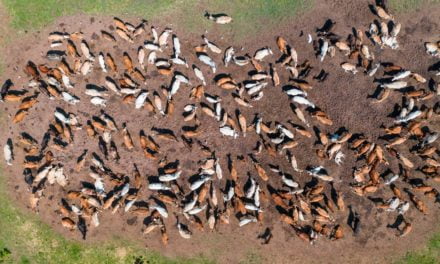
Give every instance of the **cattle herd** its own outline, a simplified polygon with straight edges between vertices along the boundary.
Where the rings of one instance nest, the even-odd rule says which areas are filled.
[[[78,230],[85,240],[89,229],[99,228],[101,217],[117,217],[122,214],[135,215],[143,219],[141,232],[146,236],[154,232],[161,234],[163,244],[167,246],[170,232],[178,232],[182,238],[190,239],[194,231],[215,231],[222,225],[263,225],[266,213],[281,224],[293,229],[299,238],[310,243],[326,238],[332,240],[342,239],[348,232],[361,232],[362,217],[356,212],[348,209],[347,194],[341,191],[340,186],[347,186],[355,195],[363,197],[384,213],[394,214],[400,220],[393,231],[400,237],[408,235],[414,226],[405,216],[408,210],[428,214],[428,203],[440,202],[440,194],[434,185],[440,181],[437,141],[440,134],[430,127],[440,114],[440,85],[435,80],[440,74],[440,61],[429,69],[430,76],[424,76],[395,64],[381,62],[379,58],[382,49],[399,49],[399,33],[401,26],[383,5],[373,7],[376,18],[367,29],[355,29],[346,37],[332,32],[334,22],[329,20],[312,34],[304,33],[304,37],[316,54],[315,68],[336,56],[345,57],[340,70],[350,74],[363,74],[371,78],[371,87],[377,89],[372,104],[391,104],[389,95],[396,93],[401,99],[393,123],[384,125],[381,144],[377,139],[350,132],[349,128],[329,133],[321,132],[332,127],[331,108],[324,111],[308,92],[325,81],[329,73],[323,70],[311,80],[311,62],[302,58],[293,45],[279,35],[272,46],[263,46],[250,55],[233,46],[221,47],[206,35],[189,50],[184,50],[178,36],[169,28],[159,30],[145,21],[136,26],[114,17],[113,30],[100,32],[100,41],[118,46],[124,50],[120,56],[110,50],[100,50],[100,45],[90,46],[83,32],[54,32],[49,35],[50,48],[43,61],[28,61],[24,68],[28,84],[22,90],[15,88],[13,78],[3,81],[0,98],[4,104],[16,109],[10,119],[12,129],[21,128],[16,138],[10,137],[3,143],[6,165],[23,167],[22,180],[29,186],[29,207],[38,213],[40,200],[49,196],[48,186],[53,185],[63,193],[62,199],[50,201],[57,207],[60,225],[73,231]],[[154,127],[149,131],[130,131],[129,122],[137,123],[135,115],[126,122],[120,122],[118,115],[110,115],[105,109],[114,104],[121,104],[149,117],[150,123],[177,115],[179,130]],[[272,90],[280,90],[290,101],[291,115],[285,120],[273,120],[258,113],[258,103]],[[246,137],[256,139],[245,155],[219,155],[220,151],[200,140],[208,127],[217,129],[220,140],[238,142]],[[48,127],[40,127],[44,134],[39,141],[26,131],[26,120],[36,105],[57,102]],[[164,145],[183,144],[198,167],[193,170],[182,167],[178,158],[164,151]],[[358,160],[349,179],[342,179],[325,166],[330,163],[343,164],[348,154]],[[317,159],[316,164],[299,164],[295,150],[302,140],[316,138],[308,153]],[[139,155],[156,167],[157,175],[145,175],[136,164],[119,164],[123,154],[129,157]],[[419,43],[429,56],[440,58],[440,41]],[[234,23],[233,19],[226,14],[207,14],[206,18],[218,24]],[[98,73],[102,75],[101,83],[81,86],[75,84]],[[75,147],[80,137],[87,137],[88,146],[97,146],[96,151]],[[149,82],[155,78],[164,78],[169,83],[161,87],[150,87]],[[70,111],[70,107],[86,105],[95,112]],[[268,229],[263,238],[268,244],[272,235]],[[245,72],[247,79],[236,79],[237,72]],[[83,177],[80,185],[71,184],[73,178]],[[175,107],[177,98],[184,101],[182,109]],[[62,159],[67,153],[75,153],[75,159]],[[399,164],[397,172],[389,167],[391,162]],[[198,157],[191,152],[197,148],[204,154]],[[289,167],[278,165],[280,159],[289,163]],[[24,160],[16,160],[17,152],[23,153]],[[73,164],[74,170],[65,170],[67,163]],[[349,226],[345,222],[350,213],[352,219]],[[225,100],[230,100],[229,108],[224,106]],[[416,171],[424,177],[413,177]],[[191,52],[194,61],[187,60]]]

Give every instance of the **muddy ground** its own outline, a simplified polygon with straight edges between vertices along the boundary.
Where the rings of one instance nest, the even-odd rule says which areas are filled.
[[[335,263],[339,262],[378,263],[390,262],[410,250],[421,247],[438,226],[439,209],[430,199],[422,198],[428,206],[429,214],[425,216],[412,207],[405,218],[413,223],[413,231],[405,238],[396,237],[397,230],[386,227],[396,219],[396,213],[388,213],[376,208],[372,202],[351,192],[349,184],[352,180],[353,167],[361,163],[345,145],[344,152],[347,156],[341,167],[330,161],[320,161],[314,153],[317,137],[307,138],[298,135],[300,144],[293,151],[301,168],[311,165],[324,165],[335,179],[335,188],[344,192],[347,205],[352,205],[361,215],[361,232],[356,236],[347,225],[348,211],[335,213],[336,221],[344,226],[345,237],[337,242],[321,238],[312,246],[296,237],[294,230],[279,220],[279,215],[270,203],[264,203],[265,217],[264,222],[239,228],[233,216],[230,225],[219,225],[216,231],[210,232],[206,226],[204,233],[194,229],[192,240],[182,240],[174,226],[176,219],[172,216],[166,220],[171,243],[165,248],[160,241],[160,233],[156,231],[146,236],[142,235],[143,219],[120,211],[113,215],[105,210],[100,216],[101,225],[97,228],[91,227],[85,243],[95,243],[115,237],[121,237],[162,253],[167,256],[180,256],[189,257],[202,254],[221,263],[234,263],[250,254],[258,254],[265,262],[280,263]],[[253,103],[253,108],[240,107],[233,101],[229,91],[224,91],[213,84],[211,70],[196,59],[192,47],[202,43],[200,35],[204,34],[223,49],[232,45],[237,48],[239,54],[251,53],[264,46],[270,46],[275,52],[272,61],[279,55],[275,42],[276,36],[282,36],[298,50],[299,61],[309,60],[314,68],[307,79],[314,85],[308,97],[327,113],[334,123],[329,127],[322,126],[314,119],[307,117],[313,125],[330,134],[344,126],[352,133],[363,133],[367,138],[382,143],[378,138],[383,133],[382,124],[389,125],[394,120],[389,116],[395,104],[401,104],[401,94],[393,93],[383,104],[374,104],[369,97],[376,90],[372,78],[362,74],[353,75],[344,73],[339,64],[347,59],[340,53],[320,64],[311,45],[307,44],[306,35],[312,33],[329,18],[337,22],[334,32],[346,37],[354,27],[364,31],[376,17],[369,11],[366,1],[320,1],[313,9],[264,32],[257,32],[252,36],[237,43],[231,43],[232,36],[227,34],[219,35],[218,26],[209,32],[188,33],[178,25],[171,26],[181,40],[183,55],[190,65],[195,62],[205,73],[208,83],[205,92],[224,97],[222,105],[232,116],[238,107],[249,122],[257,112],[267,121],[278,121],[286,124],[287,119],[299,123],[290,108],[288,97],[277,87],[266,87],[263,99]],[[136,50],[148,36],[140,37],[131,46],[119,39],[115,46],[101,39],[99,32],[103,29],[112,32],[112,17],[92,17],[82,14],[60,19],[40,32],[31,33],[7,48],[6,67],[2,80],[11,78],[17,90],[25,86],[29,79],[22,70],[29,59],[37,64],[47,62],[43,56],[49,48],[48,33],[54,31],[82,31],[95,54],[101,51],[110,52],[117,61],[119,68],[123,68],[120,58],[125,51],[136,61]],[[132,166],[135,162],[143,176],[157,175],[157,161],[145,159],[139,148],[138,134],[141,129],[151,134],[151,127],[168,128],[180,135],[183,123],[181,113],[189,101],[188,97],[191,87],[183,85],[175,97],[175,114],[169,118],[134,109],[133,105],[122,104],[119,97],[112,96],[105,111],[116,119],[118,126],[125,122],[134,139],[136,149],[128,152],[122,145],[122,135],[114,135],[121,157],[119,164],[109,163],[112,170],[131,175]],[[402,23],[402,29],[398,39],[401,46],[398,50],[372,48],[376,58],[383,62],[391,62],[429,77],[427,69],[436,61],[424,53],[423,42],[437,40],[440,17],[431,15],[440,12],[439,6],[420,9],[408,14],[396,15],[396,20]],[[53,117],[54,108],[59,106],[69,112],[78,113],[83,124],[94,115],[99,115],[101,108],[89,104],[89,97],[83,93],[87,83],[103,85],[105,76],[96,65],[92,74],[75,77],[73,93],[82,100],[78,105],[72,106],[60,100],[50,100],[42,96],[23,122],[15,126],[10,121],[18,105],[14,103],[1,103],[1,109],[8,114],[3,116],[0,142],[5,142],[8,137],[15,139],[24,130],[40,141]],[[220,135],[217,124],[209,117],[199,113],[203,133],[198,138],[217,153],[227,179],[226,154],[246,156],[254,148],[257,138],[255,133],[249,132],[247,137],[234,140]],[[57,159],[64,164],[70,182],[68,190],[81,188],[81,181],[90,181],[87,170],[77,173],[73,171],[76,159],[84,149],[99,153],[97,140],[91,141],[83,130],[74,133],[75,143],[64,153],[56,152]],[[68,238],[81,240],[80,232],[70,232],[60,225],[60,215],[56,212],[60,199],[67,193],[57,185],[47,186],[38,208],[38,213],[43,221]],[[190,153],[181,141],[174,143],[158,140],[162,152],[170,161],[179,160],[185,175],[179,180],[187,189],[187,178],[197,171],[197,161],[206,157],[196,146]],[[14,167],[3,167],[8,176],[7,188],[18,206],[28,208],[29,189],[23,180],[20,163],[24,154],[16,148]],[[272,158],[264,153],[256,157],[264,164],[278,164],[290,172],[302,185],[312,178],[305,173],[294,173],[284,157]],[[171,78],[158,75],[150,66],[147,70],[147,90],[160,92],[160,85],[169,85]],[[223,55],[213,55],[219,66],[218,73],[229,72],[238,80],[245,80],[251,65],[244,69],[234,65],[226,68],[220,63]],[[248,170],[257,177],[253,167],[249,163],[238,163],[240,181],[244,184]],[[272,229],[273,238],[267,246],[256,238],[268,227]],[[331,74],[322,84],[311,79],[323,69]],[[165,19],[148,21],[161,31],[167,24]],[[391,190],[383,188],[372,196],[390,198]],[[269,172],[271,184],[279,187],[282,183],[276,174]],[[140,196],[145,201],[153,193],[145,188]],[[288,72],[278,69],[282,82],[288,80]],[[178,68],[196,82],[191,69]],[[122,17],[136,25],[140,20],[136,18]],[[224,180],[214,182],[220,188],[224,187]],[[433,99],[424,103],[431,106],[437,101]],[[408,147],[398,147],[406,154]],[[397,163],[391,163],[390,167],[396,169]],[[414,171],[413,177],[423,176]],[[169,47],[165,53],[172,54]]]

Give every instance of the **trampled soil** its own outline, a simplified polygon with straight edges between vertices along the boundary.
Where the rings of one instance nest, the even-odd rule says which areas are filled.
[[[238,227],[238,220],[232,216],[230,225],[219,224],[213,233],[206,227],[203,233],[190,226],[194,236],[188,241],[180,237],[175,226],[175,217],[171,214],[165,221],[170,239],[169,245],[165,247],[161,244],[159,230],[142,236],[143,218],[120,210],[114,214],[107,210],[100,214],[99,228],[90,227],[86,243],[98,243],[116,236],[139,243],[166,255],[190,257],[202,254],[221,263],[235,263],[252,253],[261,256],[264,262],[277,263],[387,263],[401,256],[407,251],[421,247],[438,226],[439,210],[432,200],[419,195],[428,206],[428,215],[423,215],[412,206],[404,218],[413,224],[413,230],[408,236],[400,238],[395,235],[399,232],[386,226],[395,222],[397,213],[389,213],[375,207],[372,201],[353,193],[349,185],[354,167],[361,163],[345,145],[343,151],[347,157],[340,167],[332,161],[320,161],[315,154],[317,137],[313,134],[312,139],[297,135],[300,144],[293,150],[301,169],[311,165],[323,165],[335,179],[334,188],[343,192],[346,204],[354,207],[361,217],[360,233],[355,235],[347,225],[348,210],[332,214],[345,230],[345,237],[335,242],[321,236],[313,246],[300,240],[293,229],[279,220],[279,214],[271,202],[263,203],[264,222]],[[334,33],[346,37],[354,27],[365,31],[376,17],[369,9],[366,1],[342,1],[320,1],[310,10],[263,32],[256,32],[252,36],[237,43],[230,42],[231,36],[218,29],[229,25],[215,27],[209,32],[187,33],[180,25],[171,25],[182,44],[182,54],[191,65],[196,64],[202,69],[208,82],[205,92],[223,97],[222,105],[232,117],[238,107],[249,123],[258,112],[265,121],[278,121],[284,124],[289,120],[300,123],[291,110],[288,97],[280,88],[269,85],[264,92],[264,97],[250,108],[238,106],[227,91],[222,90],[213,84],[211,71],[196,58],[192,47],[202,43],[200,35],[204,34],[223,49],[234,45],[238,54],[253,54],[256,50],[265,46],[271,47],[275,55],[266,61],[273,61],[280,55],[275,40],[277,36],[283,36],[298,51],[299,63],[309,59],[313,68],[307,80],[314,86],[307,96],[331,117],[333,125],[328,128],[307,115],[312,125],[329,134],[344,126],[352,133],[362,133],[369,139],[384,144],[377,138],[383,134],[382,124],[389,126],[395,120],[389,116],[395,104],[401,104],[401,93],[392,93],[385,102],[378,104],[368,97],[377,89],[372,78],[360,73],[355,75],[344,73],[339,64],[347,60],[339,50],[334,58],[327,57],[321,64],[306,37],[308,33],[315,37],[315,31],[329,18],[336,22]],[[123,52],[128,52],[135,62],[137,48],[150,36],[145,34],[130,45],[120,38],[115,45],[101,39],[99,31],[104,29],[111,32],[112,18],[76,15],[62,18],[42,31],[29,34],[9,47],[6,56],[6,69],[0,83],[11,77],[16,89],[24,88],[29,80],[22,70],[29,60],[39,64],[48,62],[44,57],[49,48],[48,35],[51,31],[82,32],[96,56],[101,51],[110,52],[117,61],[119,68],[123,68],[121,60]],[[122,104],[120,97],[112,96],[104,110],[114,118],[120,127],[125,122],[134,140],[136,149],[130,152],[123,147],[121,133],[113,135],[121,157],[119,164],[108,162],[110,168],[116,172],[126,173],[131,177],[134,162],[143,176],[157,175],[157,161],[146,159],[140,150],[138,135],[141,128],[150,135],[152,127],[172,129],[179,137],[184,123],[181,115],[184,106],[191,102],[188,98],[192,86],[183,85],[175,97],[175,113],[169,118],[134,109],[133,105]],[[71,92],[80,98],[81,102],[74,107],[61,100],[50,100],[41,94],[37,104],[23,122],[17,125],[10,122],[16,111],[17,103],[1,103],[1,109],[8,114],[3,116],[0,143],[11,137],[15,143],[19,133],[25,131],[40,141],[52,120],[55,107],[78,114],[82,125],[94,115],[99,116],[101,108],[89,104],[89,96],[83,94],[87,83],[103,85],[105,76],[96,64],[93,72],[86,76],[76,76],[73,80],[75,87]],[[424,52],[423,42],[438,40],[440,16],[431,15],[440,13],[439,5],[396,16],[395,20],[403,24],[398,39],[401,48],[397,50],[370,48],[380,62],[392,62],[426,77],[430,76],[427,69],[437,61]],[[202,133],[197,137],[220,157],[225,179],[228,177],[226,154],[247,156],[253,149],[258,138],[254,132],[248,132],[247,138],[230,139],[219,134],[217,122],[199,111]],[[87,168],[78,173],[73,170],[76,158],[86,149],[99,154],[97,140],[89,140],[84,129],[74,133],[74,143],[64,152],[54,152],[59,162],[63,163],[70,182],[66,190],[80,190],[82,180],[91,182]],[[178,182],[188,190],[187,178],[198,171],[197,161],[206,157],[195,144],[190,152],[181,141],[174,143],[158,140],[163,158],[166,154],[169,161],[179,160],[184,175]],[[71,232],[60,226],[61,217],[56,210],[66,191],[57,185],[47,185],[38,207],[38,213],[43,221],[68,238],[82,240],[79,231]],[[21,163],[24,153],[16,145],[14,167],[2,166],[8,177],[7,188],[18,206],[29,208],[29,188],[23,180]],[[282,184],[279,176],[269,171],[267,164],[277,164],[292,174],[302,187],[312,179],[307,173],[294,173],[284,156],[273,158],[264,152],[256,158],[265,165],[270,177],[269,183],[279,188]],[[236,80],[245,80],[253,66],[240,67],[233,65],[226,68],[220,63],[223,55],[210,54],[218,64],[218,73],[231,73]],[[171,78],[158,75],[150,66],[147,70],[147,90],[160,92],[161,85],[169,86]],[[247,163],[237,163],[241,186],[247,179],[247,171],[258,177],[247,157]],[[265,246],[257,237],[267,228],[272,229],[273,239]],[[167,24],[165,18],[148,22],[161,32]],[[387,188],[381,188],[373,197],[391,198],[393,193]],[[330,73],[326,81],[320,83],[313,79],[322,69]],[[148,190],[146,178],[139,200],[146,201],[153,192]],[[177,67],[194,82],[198,84],[191,69]],[[282,83],[288,80],[288,72],[278,68]],[[140,19],[120,17],[134,24],[140,23]],[[224,188],[226,179],[214,183],[220,189]],[[422,103],[432,107],[439,97]],[[435,115],[432,127],[438,129],[438,116]],[[411,177],[425,177],[414,170]],[[408,146],[398,148],[403,153],[408,153]],[[389,166],[396,171],[397,164],[394,160]],[[171,45],[164,53],[171,55]],[[432,181],[426,181],[433,186],[440,187]],[[419,165],[420,161],[414,156],[414,162]],[[261,187],[266,185],[259,179]],[[168,207],[170,212],[177,209]]]

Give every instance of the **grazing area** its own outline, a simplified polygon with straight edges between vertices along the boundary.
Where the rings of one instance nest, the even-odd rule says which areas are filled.
[[[0,74],[1,144],[4,156],[0,178],[0,262],[45,263],[231,263],[309,263],[370,262],[438,263],[440,246],[438,233],[440,165],[438,145],[440,105],[440,40],[438,36],[440,17],[431,15],[440,11],[437,1],[233,1],[227,6],[217,1],[109,1],[105,6],[97,1],[4,1],[0,9],[3,53]]]

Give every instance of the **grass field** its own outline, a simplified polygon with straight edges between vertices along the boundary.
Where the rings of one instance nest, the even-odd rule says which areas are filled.
[[[273,25],[303,10],[311,7],[313,0],[279,0],[275,1],[257,0],[233,0],[225,1],[207,0],[203,1],[189,0],[52,0],[1,0],[10,18],[10,29],[22,32],[41,28],[51,23],[58,17],[82,12],[93,15],[103,14],[125,16],[134,16],[150,19],[157,19],[161,15],[177,13],[172,22],[179,22],[189,31],[201,30],[213,26],[202,16],[205,10],[212,12],[226,12],[234,18],[233,28],[225,27],[241,37],[245,37],[248,32],[254,32],[266,25]],[[37,216],[23,212],[14,207],[13,203],[8,199],[4,187],[5,177],[0,174],[0,263],[153,263],[210,263],[213,262],[202,257],[194,259],[168,259],[155,252],[150,252],[124,241],[116,239],[103,245],[86,246],[76,242],[69,241],[52,231],[50,227],[40,222]],[[440,233],[433,236],[424,249],[420,251],[407,253],[405,257],[396,262],[416,264],[440,263]],[[390,0],[391,8],[397,12],[408,12],[419,7],[423,4],[436,2],[440,4],[440,0]],[[258,253],[252,253],[242,263],[260,263],[261,259]],[[5,46],[7,37],[0,40],[0,46]],[[192,15],[194,10],[200,10],[200,15]],[[3,68],[0,59],[0,77]]]
[[[390,0],[390,5],[392,9],[398,12],[409,12],[418,8],[422,6],[423,5],[435,4],[439,4],[440,0]]]
[[[257,0],[232,0],[228,1],[204,0],[201,1],[193,0],[78,0],[74,1],[64,0],[2,0],[12,19],[11,24],[14,29],[23,30],[30,30],[40,28],[50,23],[60,16],[67,15],[71,15],[79,12],[83,12],[92,15],[98,15],[98,14],[135,16],[144,18],[148,20],[157,18],[163,15],[176,12],[180,15],[170,17],[172,22],[176,22],[183,23],[185,29],[194,30],[198,27],[202,29],[212,24],[207,21],[203,15],[205,11],[214,12],[226,12],[234,18],[234,29],[239,33],[249,32],[246,29],[257,29],[271,21],[275,23],[300,11],[311,5],[313,1],[309,0],[279,0],[275,1]],[[199,15],[193,14],[199,10]]]
[[[35,0],[31,1],[25,0],[3,0],[4,4],[9,11],[12,18],[11,24],[13,28],[24,30],[38,29],[50,23],[59,16],[70,15],[80,12],[91,14],[130,15],[142,16],[149,18],[154,14],[158,14],[170,8],[177,1],[169,0],[152,0],[148,1],[132,0],[78,0],[74,1],[64,0]]]
[[[436,233],[438,234],[433,235],[431,239],[428,242],[426,248],[420,251],[416,252],[411,252],[407,253],[405,257],[401,260],[396,262],[399,264],[433,264],[440,263],[440,233]]]

